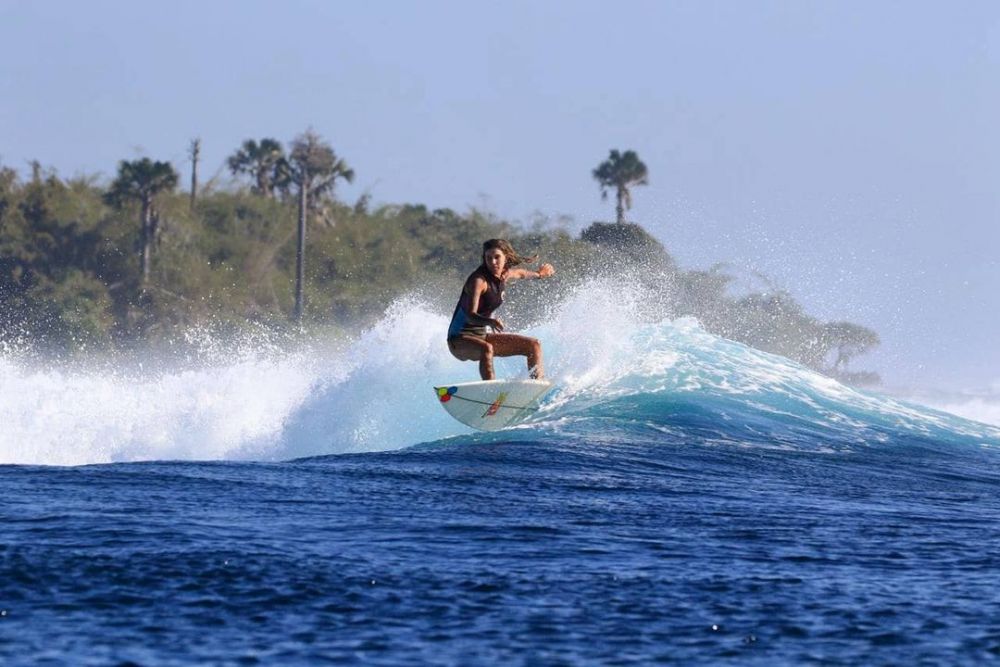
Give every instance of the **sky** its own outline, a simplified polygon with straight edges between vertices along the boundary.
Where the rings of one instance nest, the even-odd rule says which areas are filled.
[[[184,173],[191,138],[202,138],[202,178],[229,179],[224,160],[247,138],[275,137],[286,143],[309,127],[320,133],[357,173],[337,194],[350,203],[367,192],[376,203],[417,203],[463,211],[475,206],[524,223],[538,216],[568,217],[573,230],[613,217],[613,201],[602,201],[591,171],[613,148],[636,150],[650,170],[650,185],[636,188],[629,218],[652,231],[685,269],[724,263],[741,277],[737,290],[770,285],[787,290],[822,320],[852,320],[878,330],[884,344],[856,366],[878,370],[890,386],[1000,390],[1000,157],[1000,2],[777,1],[773,2],[567,1],[246,2],[0,1],[0,162],[26,173],[31,159],[65,176],[114,173],[118,161],[142,156],[171,161]]]

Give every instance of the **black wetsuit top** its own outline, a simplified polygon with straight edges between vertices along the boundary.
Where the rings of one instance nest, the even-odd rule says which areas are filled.
[[[475,282],[476,278],[483,278],[487,284],[487,290],[480,296],[478,306],[475,314],[481,318],[488,319],[492,318],[494,312],[503,303],[505,280],[495,276],[485,267],[481,265],[466,280],[448,330],[448,339],[461,335],[485,336],[487,332],[487,326],[482,324],[474,324],[470,321],[469,312]]]

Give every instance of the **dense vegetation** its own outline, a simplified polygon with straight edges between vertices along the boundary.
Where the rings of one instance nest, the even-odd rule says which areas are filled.
[[[584,281],[601,278],[633,284],[650,297],[639,302],[646,318],[695,316],[709,331],[790,357],[819,370],[855,382],[876,381],[874,373],[848,373],[849,360],[879,344],[876,332],[848,322],[824,323],[808,315],[787,292],[730,295],[731,277],[721,270],[680,270],[665,248],[636,224],[595,222],[577,237],[560,224],[542,220],[526,228],[481,211],[430,210],[419,204],[371,206],[365,196],[351,206],[335,199],[332,184],[303,195],[301,182],[323,183],[323,174],[305,173],[286,158],[278,141],[245,142],[229,160],[232,173],[249,178],[245,185],[220,188],[192,183],[190,192],[177,191],[178,175],[170,164],[143,160],[121,163],[112,184],[89,177],[64,179],[35,165],[26,180],[9,168],[0,167],[0,342],[29,341],[36,348],[70,353],[142,347],[171,337],[193,325],[236,331],[248,326],[291,329],[296,307],[296,243],[300,210],[309,225],[304,264],[302,328],[330,325],[349,330],[371,324],[399,295],[415,294],[445,314],[451,311],[459,284],[476,263],[478,248],[485,238],[502,237],[556,265],[559,274],[541,290],[525,290],[525,297],[511,300],[507,315],[524,326],[544,316],[546,304],[567,294]],[[602,188],[616,188],[619,218],[630,199],[626,185],[646,182],[645,168],[626,161],[621,179],[607,169],[593,171]],[[329,166],[342,176],[350,170],[335,158]]]

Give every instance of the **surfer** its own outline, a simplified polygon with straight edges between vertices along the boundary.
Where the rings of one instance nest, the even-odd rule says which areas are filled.
[[[541,344],[536,338],[504,332],[504,323],[493,315],[503,302],[505,284],[520,279],[539,279],[551,276],[555,273],[551,264],[542,264],[536,272],[518,266],[535,262],[537,257],[525,257],[518,254],[506,239],[490,239],[483,243],[482,263],[466,280],[448,330],[448,346],[453,356],[462,361],[478,361],[482,380],[494,380],[493,357],[526,356],[530,377],[540,379],[544,377]]]

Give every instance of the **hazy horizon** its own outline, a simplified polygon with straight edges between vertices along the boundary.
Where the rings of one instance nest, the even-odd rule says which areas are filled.
[[[311,125],[356,170],[357,180],[337,192],[348,203],[368,191],[376,203],[424,203],[431,207],[482,207],[526,223],[536,213],[573,218],[573,229],[613,217],[613,202],[602,202],[590,172],[611,148],[635,149],[650,169],[650,186],[636,188],[630,218],[651,230],[686,269],[728,262],[741,274],[765,273],[819,318],[853,320],[879,331],[883,345],[855,365],[878,370],[889,386],[1000,391],[1000,348],[992,339],[1000,324],[1000,262],[993,251],[1000,240],[1000,201],[993,185],[1000,180],[1000,136],[993,124],[1000,110],[1000,6],[989,3],[693,3],[625,2],[613,15],[600,3],[475,5],[456,2],[359,6],[296,1],[281,8],[259,2],[179,3],[170,10],[112,2],[0,5],[0,44],[7,65],[0,74],[0,162],[25,173],[29,159],[69,176],[82,173],[112,174],[118,160],[144,155],[171,161],[185,173],[189,140],[202,138],[202,180],[224,171],[224,160],[246,138],[274,137],[285,142]]]

